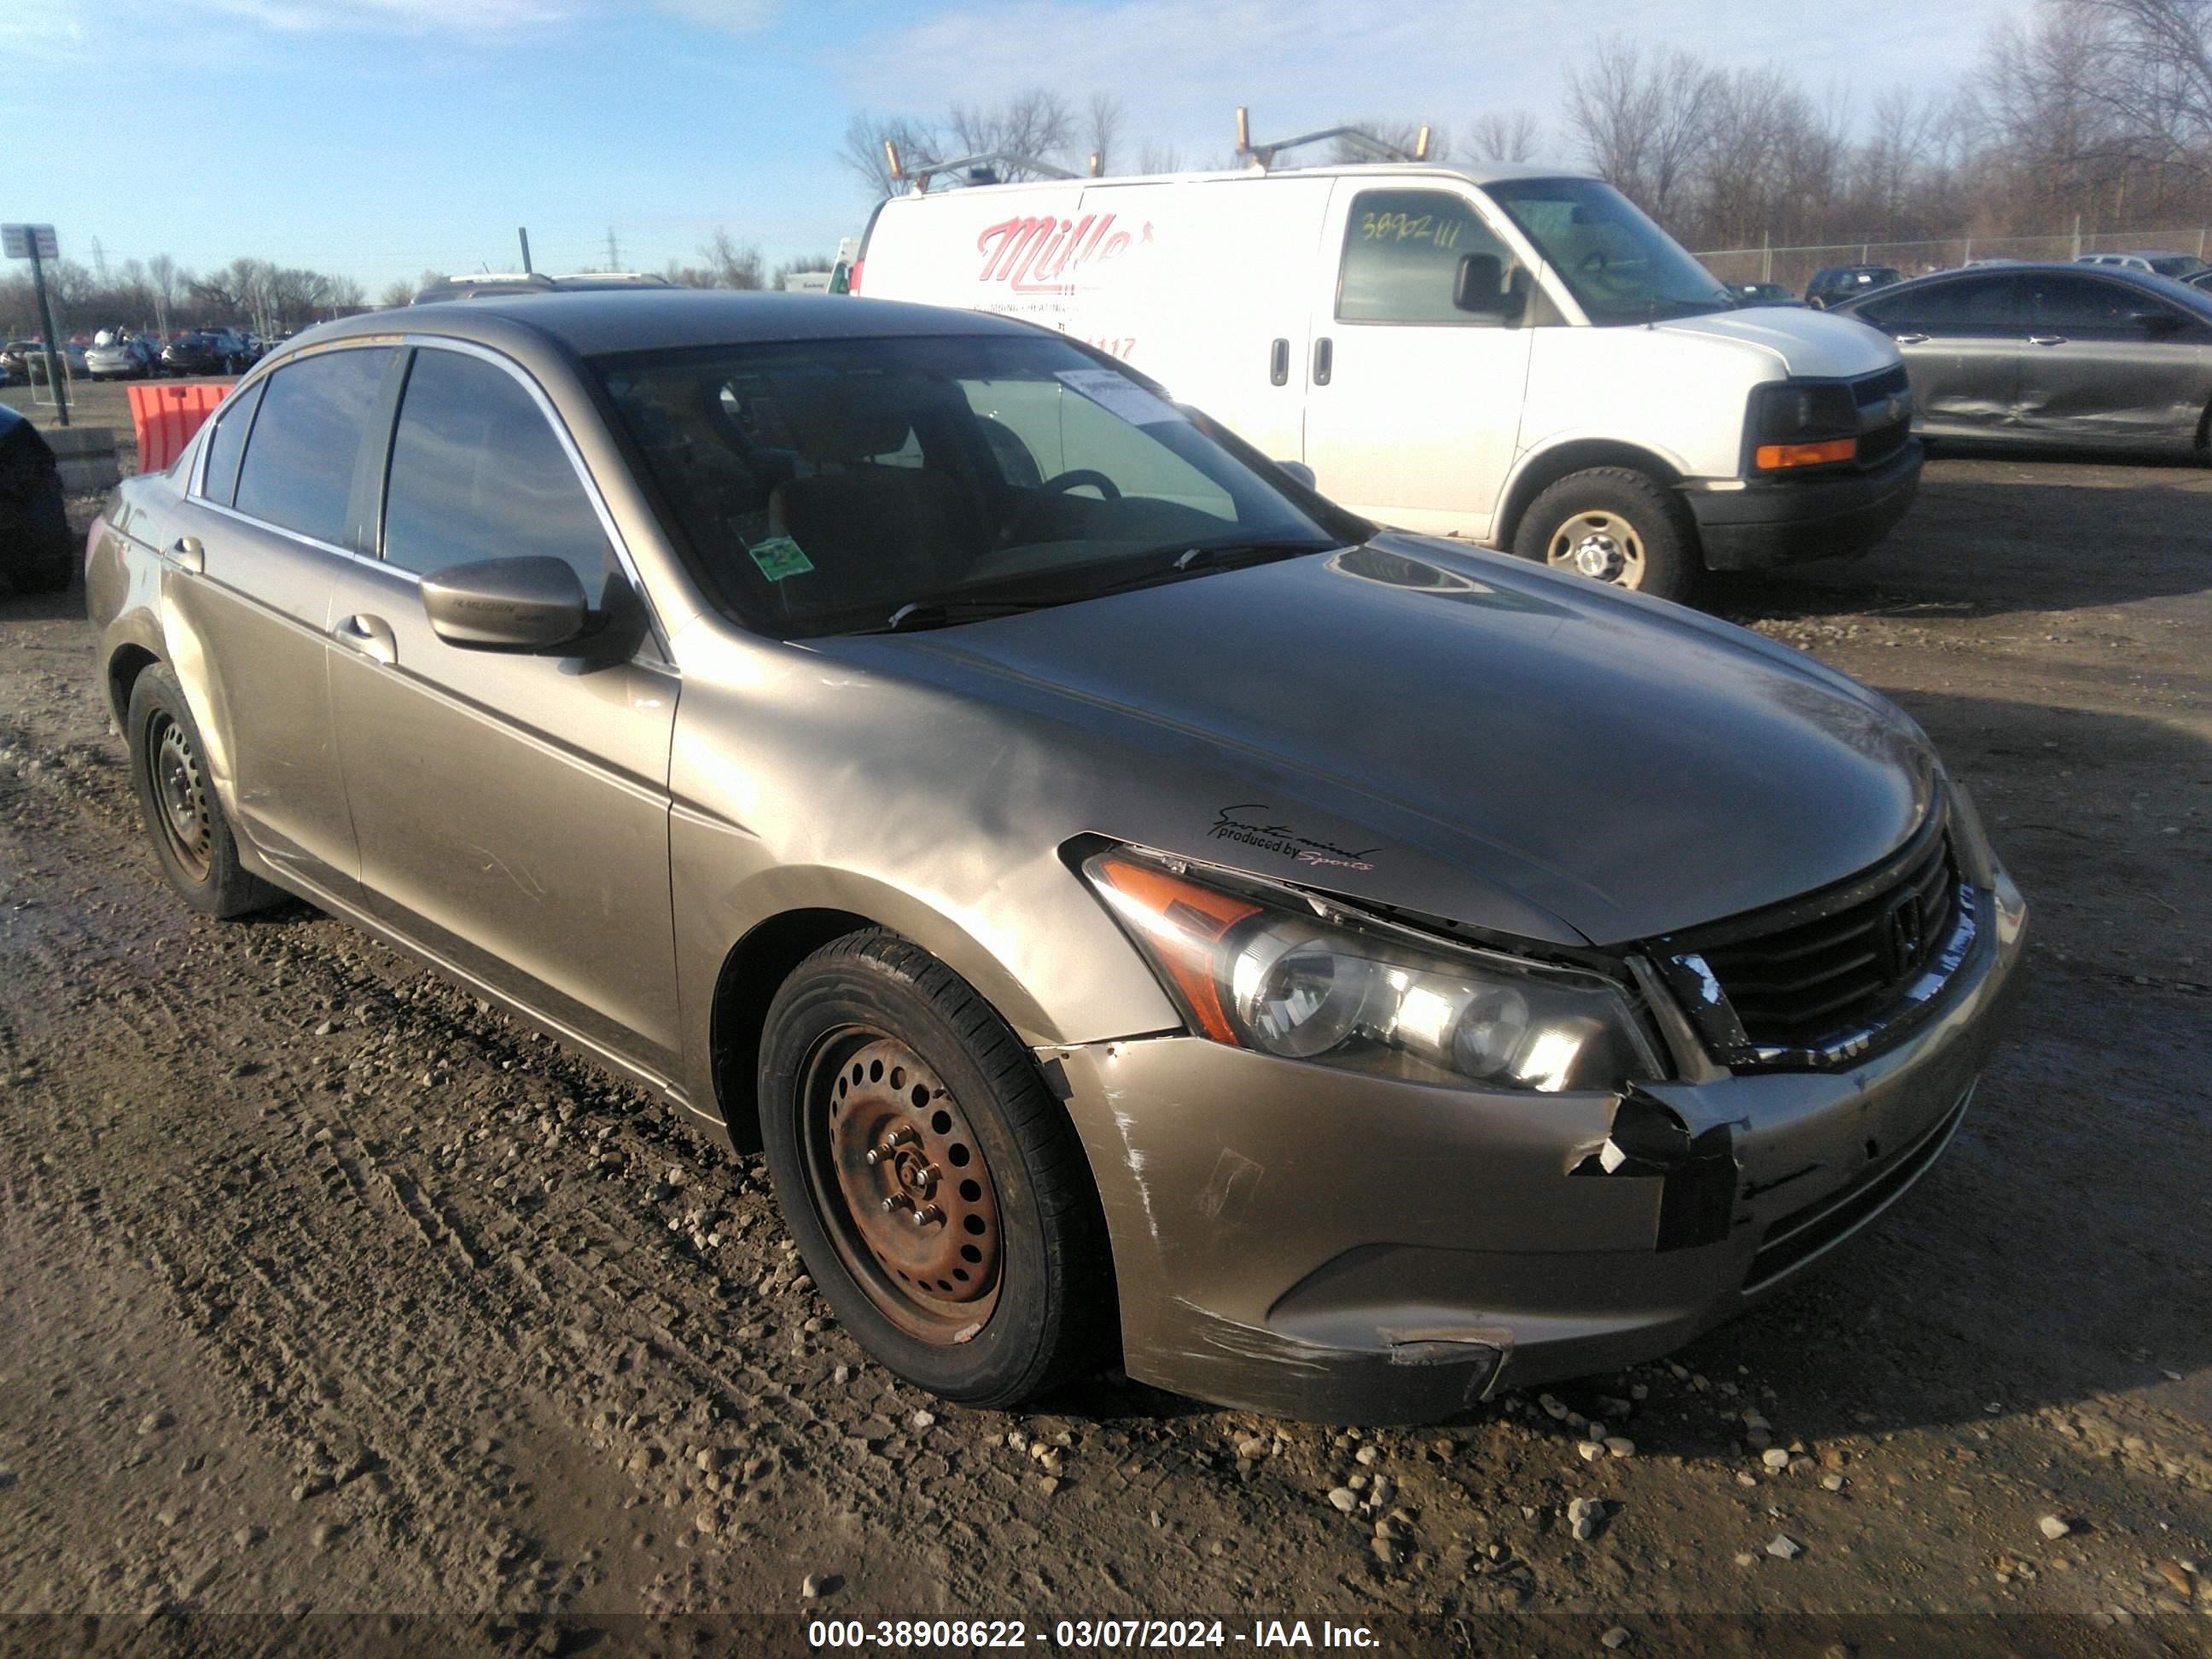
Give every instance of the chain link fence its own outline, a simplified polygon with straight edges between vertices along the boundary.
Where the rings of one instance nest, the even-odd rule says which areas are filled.
[[[1759,246],[1709,251],[1696,255],[1717,279],[1729,283],[1773,282],[1802,295],[1815,270],[1830,266],[1860,264],[1893,266],[1910,276],[1960,266],[1975,260],[2066,261],[2089,252],[2148,250],[2212,256],[2212,228],[2038,236],[1962,236],[1922,241],[1866,241],[1792,247]]]

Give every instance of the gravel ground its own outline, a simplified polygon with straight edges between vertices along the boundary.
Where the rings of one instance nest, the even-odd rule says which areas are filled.
[[[1837,1618],[1989,1612],[2074,1615],[1981,1626],[2016,1650],[2203,1651],[2212,1646],[2212,471],[1947,459],[1905,526],[1868,561],[1726,587],[1717,607],[1880,686],[1918,717],[1972,788],[2035,910],[2032,989],[1951,1152],[1908,1199],[1820,1271],[1667,1362],[1495,1403],[1446,1427],[1342,1432],[1202,1407],[1103,1376],[1021,1416],[945,1408],[866,1362],[817,1297],[777,1220],[760,1161],[714,1147],[624,1085],[304,905],[231,926],[191,919],[161,886],[92,678],[82,598],[0,601],[0,1613],[143,1616],[301,1611],[477,1615],[497,1641],[555,1643],[636,1616],[816,1613],[846,1617],[1190,1615],[1373,1621],[1502,1613],[1579,1615],[1531,1626],[1572,1647],[1662,1645],[1706,1614],[1699,1646],[1817,1652]],[[0,1645],[73,1647],[82,1626],[0,1623]],[[1873,1645],[1931,1644],[1918,1626],[1887,1625]]]

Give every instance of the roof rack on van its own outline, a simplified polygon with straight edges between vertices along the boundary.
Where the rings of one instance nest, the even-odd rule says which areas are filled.
[[[1016,151],[988,151],[909,168],[903,164],[895,140],[886,137],[882,143],[890,179],[894,184],[911,184],[915,194],[925,194],[937,175],[951,173],[981,173],[972,183],[1000,183],[992,170],[1002,162],[1056,179],[1074,179],[1083,175]],[[1099,176],[1101,158],[1095,151],[1090,158],[1090,176]]]
[[[1379,160],[1395,161],[1426,161],[1431,147],[1431,130],[1427,124],[1420,127],[1410,153],[1359,128],[1344,125],[1259,146],[1250,142],[1249,109],[1239,106],[1236,111],[1237,143],[1235,153],[1241,157],[1249,157],[1255,170],[1267,172],[1281,152],[1328,140],[1340,140]]]

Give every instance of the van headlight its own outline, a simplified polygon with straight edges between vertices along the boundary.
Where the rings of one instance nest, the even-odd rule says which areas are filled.
[[[1852,390],[1845,384],[1786,381],[1763,386],[1754,393],[1751,413],[1754,465],[1762,471],[1778,471],[1802,466],[1833,465],[1856,458],[1860,422]]]
[[[1195,1033],[1232,1047],[1420,1082],[1534,1091],[1616,1090],[1629,1079],[1664,1076],[1624,987],[1598,974],[1478,948],[1453,945],[1334,914],[1299,895],[1117,848],[1085,860],[1081,872],[1154,969]]]

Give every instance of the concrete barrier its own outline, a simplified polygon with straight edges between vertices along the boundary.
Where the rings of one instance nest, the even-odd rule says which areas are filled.
[[[63,489],[69,495],[102,494],[119,483],[121,472],[113,429],[106,428],[42,428],[41,434],[55,453]]]

